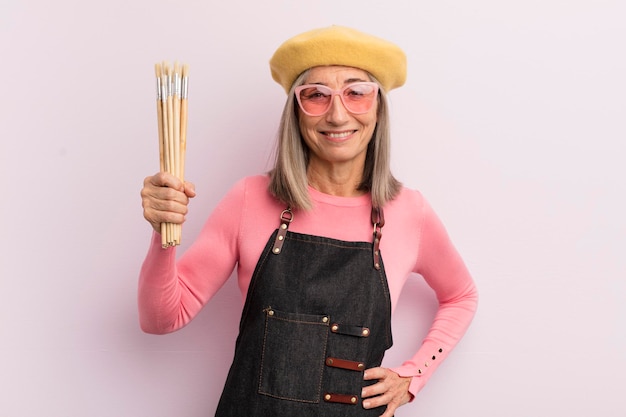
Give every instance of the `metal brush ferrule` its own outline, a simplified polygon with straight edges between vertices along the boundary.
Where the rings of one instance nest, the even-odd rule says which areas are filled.
[[[159,77],[157,77],[156,80],[156,92],[157,100],[161,100],[162,94],[161,81]]]
[[[187,99],[188,95],[188,77],[186,76],[182,78],[182,89],[181,96],[183,99]]]
[[[166,101],[167,99],[168,90],[167,86],[167,82],[160,82],[161,90],[161,99],[162,101]],[[166,77],[164,77],[163,80],[166,81]]]

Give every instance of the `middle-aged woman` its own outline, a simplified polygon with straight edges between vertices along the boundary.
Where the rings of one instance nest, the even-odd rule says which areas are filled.
[[[236,266],[239,287],[245,299],[233,361],[215,416],[392,416],[398,407],[412,400],[467,330],[476,309],[477,293],[472,279],[436,214],[419,192],[402,187],[389,170],[390,133],[386,92],[405,83],[406,63],[405,53],[392,43],[349,28],[334,26],[303,33],[281,44],[270,61],[272,76],[288,94],[279,129],[275,165],[269,174],[241,179],[214,209],[194,244],[176,261],[176,248],[161,248],[160,222],[183,223],[189,199],[195,195],[194,186],[162,173],[146,178],[142,192],[144,215],[155,231],[140,274],[139,291],[140,320],[143,331],[160,334],[174,331],[188,324],[226,281]],[[421,275],[436,294],[440,306],[428,334],[413,356],[395,368],[380,367],[385,351],[392,345],[391,316],[407,277],[414,273]]]

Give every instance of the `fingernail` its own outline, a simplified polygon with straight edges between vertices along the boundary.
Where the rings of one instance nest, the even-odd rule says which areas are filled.
[[[370,406],[370,402],[368,401],[364,401],[363,403],[363,407],[365,408],[369,408]]]

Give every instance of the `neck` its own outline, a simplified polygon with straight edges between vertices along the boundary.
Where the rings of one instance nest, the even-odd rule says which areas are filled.
[[[339,166],[335,164],[331,164],[321,165],[323,164],[310,163],[307,169],[307,176],[309,185],[322,193],[332,195],[344,197],[357,197],[365,193],[357,189],[362,180],[363,167],[352,164],[345,166]]]

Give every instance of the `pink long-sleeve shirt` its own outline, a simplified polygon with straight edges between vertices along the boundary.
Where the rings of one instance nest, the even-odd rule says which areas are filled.
[[[286,208],[268,192],[269,177],[260,175],[245,178],[239,181],[222,200],[207,220],[197,239],[177,262],[175,248],[162,249],[160,235],[155,233],[140,273],[138,298],[141,328],[146,332],[160,334],[171,332],[184,327],[224,284],[236,266],[239,288],[244,300],[256,264],[269,237],[280,223],[280,213]],[[399,195],[384,207],[385,223],[380,247],[385,267],[393,311],[407,278],[413,273],[420,274],[434,291],[439,302],[439,307],[431,327],[418,351],[400,366],[392,369],[400,375],[413,377],[409,390],[415,396],[463,335],[471,322],[477,306],[477,294],[475,285],[463,261],[454,247],[442,223],[419,192],[404,187]],[[296,211],[289,231],[349,241],[371,241],[373,230],[371,220],[371,197],[367,195],[356,197],[340,197],[323,194],[312,188],[308,188],[314,207],[309,211]]]

